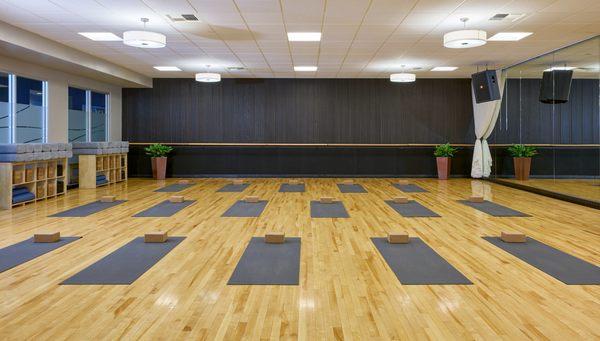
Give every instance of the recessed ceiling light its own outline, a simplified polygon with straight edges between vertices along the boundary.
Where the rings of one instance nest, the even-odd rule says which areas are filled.
[[[114,34],[110,32],[79,32],[78,34],[95,41],[121,41],[122,39]]]
[[[550,71],[561,70],[566,71],[576,69],[576,67],[564,66],[556,66],[543,70],[546,71]]]
[[[160,71],[181,71],[181,69],[175,66],[154,66],[154,68]]]
[[[305,72],[313,72],[318,70],[317,66],[294,66],[294,71]]]
[[[288,35],[288,40],[291,41],[320,41],[321,39],[321,32],[289,32]]]
[[[459,67],[447,66],[437,66],[439,67],[435,67],[429,71],[443,72],[441,71],[453,71],[457,69]]]
[[[532,32],[499,32],[493,36],[488,39],[488,41],[518,41],[532,34]]]
[[[411,82],[415,82],[416,78],[416,75],[411,73],[399,73],[395,74],[391,74],[390,77],[390,81],[393,82],[399,82],[404,83]]]

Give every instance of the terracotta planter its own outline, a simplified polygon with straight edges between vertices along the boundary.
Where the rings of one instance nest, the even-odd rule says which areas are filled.
[[[450,174],[451,164],[451,158],[447,157],[437,157],[436,160],[437,164],[438,178],[442,180],[447,180]]]
[[[531,165],[531,157],[514,157],[513,160],[514,164],[515,176],[517,180],[528,180],[529,178],[530,171]]]
[[[167,157],[152,157],[151,160],[153,178],[159,180],[164,180],[166,176]]]

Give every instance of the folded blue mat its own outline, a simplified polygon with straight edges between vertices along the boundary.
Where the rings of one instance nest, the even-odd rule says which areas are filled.
[[[16,187],[18,188],[13,188],[12,192],[13,196],[26,193],[29,193],[29,189],[26,187]]]
[[[32,200],[36,197],[35,196],[34,194],[30,192],[25,192],[27,193],[16,194],[18,195],[13,195],[12,199],[12,203],[14,204],[27,201]]]
[[[104,175],[97,175],[96,178],[98,180],[106,179],[106,176]]]
[[[102,180],[96,180],[96,185],[98,185],[108,183],[108,180],[104,179]]]

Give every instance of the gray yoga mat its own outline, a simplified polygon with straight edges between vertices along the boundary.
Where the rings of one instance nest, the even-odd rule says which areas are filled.
[[[113,202],[105,202],[97,201],[83,205],[61,212],[54,214],[49,217],[85,217],[101,211],[112,207],[120,204],[126,202],[125,200],[117,200]]]
[[[256,203],[249,203],[242,200],[239,200],[226,211],[222,215],[222,217],[259,217],[262,212],[266,206],[268,201],[262,200]]]
[[[218,192],[243,192],[249,185],[250,184],[245,184],[237,185],[233,184],[230,184],[226,185],[217,191]]]
[[[441,217],[439,215],[416,201],[412,200],[405,204],[396,203],[390,200],[386,201],[386,203],[397,212],[404,217]]]
[[[195,202],[195,200],[185,200],[184,202],[176,203],[170,202],[169,200],[165,200],[145,210],[134,215],[133,217],[169,217],[173,215]]]
[[[165,243],[144,243],[144,237],[137,237],[128,243],[61,283],[63,285],[116,285],[131,284],[141,276],[159,261],[181,242],[186,237],[169,237]]]
[[[58,242],[50,243],[34,243],[32,238],[26,240],[0,249],[0,273],[27,262],[81,238],[82,237],[62,237]]]
[[[531,238],[527,238],[526,243],[508,243],[504,242],[498,237],[484,237],[482,238],[516,257],[562,282],[569,285],[596,285],[600,284],[600,267],[594,265],[583,260],[549,246]]]
[[[408,184],[404,185],[400,184],[393,184],[394,187],[404,192],[408,192],[406,193],[413,192],[413,193],[420,192],[428,192],[428,191],[416,185],[412,184]]]
[[[410,238],[410,242],[406,244],[392,244],[388,243],[386,238],[371,238],[376,247],[388,265],[392,270],[403,285],[434,285],[457,284],[473,284],[468,279],[419,238]]]
[[[253,237],[244,252],[227,284],[230,285],[299,285],[301,239],[297,237],[287,237],[284,244],[272,244],[264,242],[264,238],[260,237]]]
[[[338,187],[341,193],[367,193],[367,191],[359,184],[337,184]]]
[[[178,192],[186,189],[195,185],[196,184],[173,184],[166,186],[156,190],[153,192]]]
[[[280,187],[279,192],[305,192],[305,184],[282,184]]]
[[[335,201],[329,204],[320,203],[319,201],[311,201],[310,205],[311,213],[311,218],[349,218],[349,215],[341,201]]]
[[[460,200],[459,202],[463,204],[471,207],[487,214],[498,217],[530,217],[530,215],[520,212],[498,204],[489,201],[485,201],[481,203],[477,203],[471,202],[467,200]]]

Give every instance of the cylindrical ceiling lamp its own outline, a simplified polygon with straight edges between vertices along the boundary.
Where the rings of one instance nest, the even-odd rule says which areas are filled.
[[[195,76],[195,80],[199,82],[211,83],[215,82],[219,82],[221,79],[221,75],[217,73],[197,73]]]
[[[125,31],[123,34],[123,43],[130,46],[141,48],[161,48],[166,46],[166,36],[162,34],[154,32],[148,31]],[[141,18],[141,21],[145,24],[150,20],[146,18]]]
[[[397,73],[395,74],[391,74],[390,77],[390,81],[393,82],[400,82],[402,83],[415,82],[416,78],[416,75],[411,73]]]
[[[444,47],[449,48],[453,48],[457,49],[462,48],[471,48],[481,46],[487,44],[487,35],[486,31],[478,30],[468,30],[464,29],[461,30],[449,32],[444,35],[443,41]],[[465,28],[468,18],[462,18],[460,19],[463,23]]]

